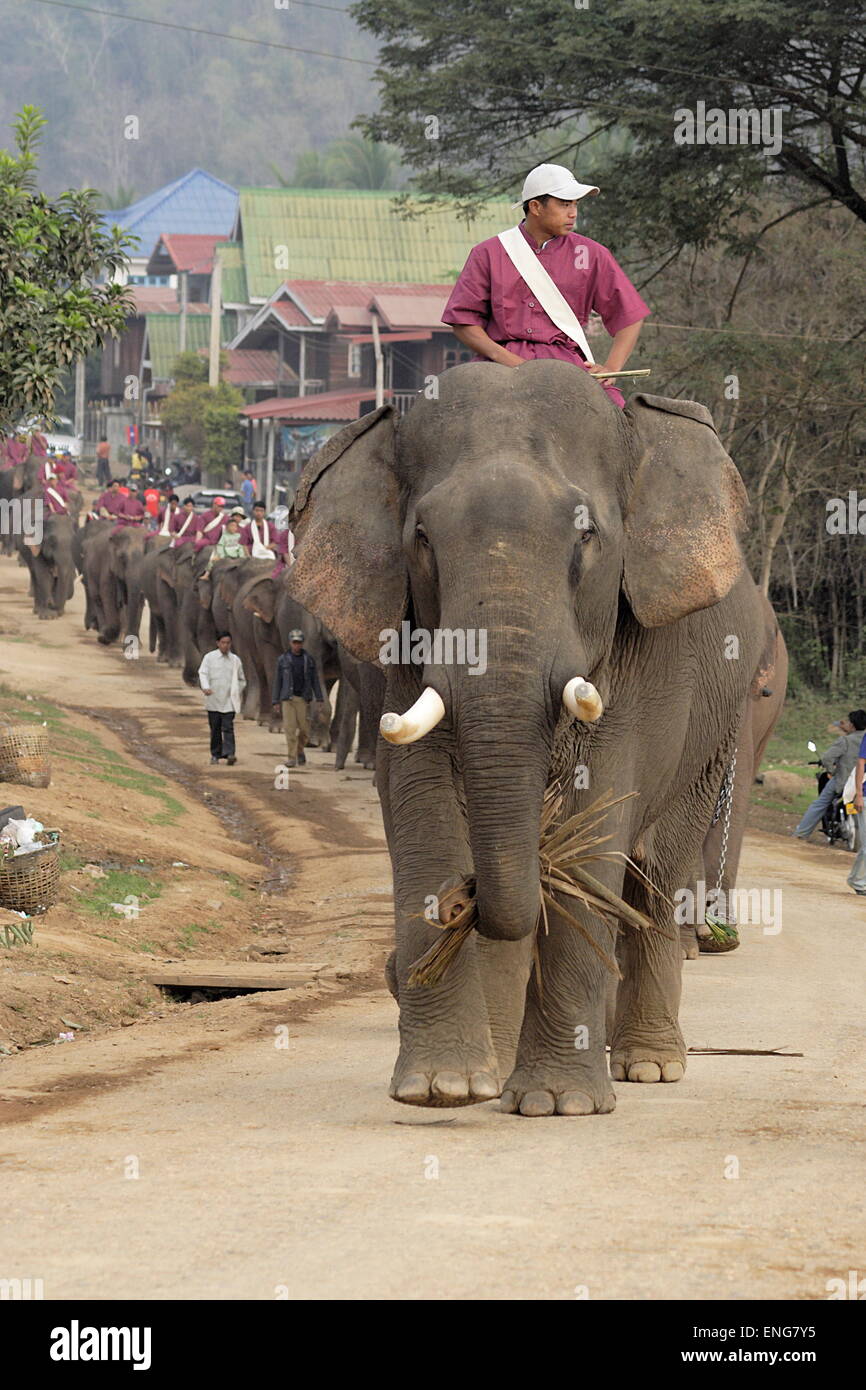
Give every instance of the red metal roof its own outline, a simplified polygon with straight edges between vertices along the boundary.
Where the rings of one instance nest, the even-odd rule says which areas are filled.
[[[226,240],[224,236],[173,233],[161,235],[152,255],[151,261],[162,259],[161,252],[165,253],[177,272],[203,275],[212,273],[215,246]]]
[[[222,379],[232,385],[239,387],[260,387],[297,381],[297,375],[291,367],[284,362],[280,362],[278,353],[274,351],[251,349],[224,349],[228,360],[226,367],[222,374]],[[201,348],[198,354],[203,357],[208,357],[208,349]]]
[[[310,318],[290,300],[287,298],[271,304],[271,308],[288,328],[297,327],[309,328],[311,324]]]
[[[451,289],[439,289],[424,287],[410,287],[415,293],[396,293],[390,288],[375,294],[370,306],[378,311],[381,318],[389,329],[396,331],[425,327],[446,329],[442,322],[442,315]]]
[[[330,312],[339,306],[345,310],[352,306],[367,311],[372,301],[381,294],[388,296],[389,301],[398,298],[418,301],[418,308],[423,303],[424,313],[429,313],[430,304],[433,300],[443,308],[452,288],[450,285],[426,285],[366,282],[291,280],[284,285],[312,319],[325,319]],[[401,327],[429,327],[427,318],[419,322],[405,320],[405,313]],[[436,318],[435,323],[441,322],[441,318]]]
[[[358,419],[360,403],[375,401],[375,388],[367,388],[362,390],[329,392],[303,397],[273,398],[245,407],[240,413],[248,419],[262,419],[271,418],[285,421],[314,422],[332,422]],[[386,390],[384,394],[386,399],[390,397],[391,392]]]

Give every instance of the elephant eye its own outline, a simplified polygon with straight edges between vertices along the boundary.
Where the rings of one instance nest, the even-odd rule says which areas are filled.
[[[580,538],[580,543],[581,545],[585,544],[594,537],[598,533],[595,526],[591,521],[583,531]]]
[[[429,545],[429,539],[426,532],[422,526],[419,523],[415,528],[415,539],[424,545]]]

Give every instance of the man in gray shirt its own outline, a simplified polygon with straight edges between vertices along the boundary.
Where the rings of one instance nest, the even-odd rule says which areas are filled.
[[[844,788],[845,783],[857,760],[858,752],[866,725],[866,711],[859,709],[849,713],[848,719],[839,720],[840,736],[819,758],[829,775],[829,779],[818,796],[808,807],[800,823],[793,833],[795,837],[807,839],[819,823],[835,796],[839,796]]]
[[[246,681],[241,660],[230,651],[232,638],[229,634],[220,634],[216,648],[205,655],[198,672],[200,684],[205,696],[205,708],[208,714],[211,737],[211,764],[217,764],[223,757],[229,766],[236,763],[234,724],[235,713],[240,713]]]

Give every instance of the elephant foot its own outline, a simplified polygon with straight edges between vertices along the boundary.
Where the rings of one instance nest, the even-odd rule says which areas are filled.
[[[680,940],[682,951],[682,958],[685,960],[693,960],[698,959],[700,953],[696,931],[693,926],[682,926],[680,929]]]
[[[633,1043],[627,1046],[615,1045],[611,1047],[610,1068],[613,1080],[643,1083],[678,1082],[684,1077],[686,1066],[685,1046],[680,1037],[679,1042],[669,1045],[659,1045],[656,1041],[645,1046]]]
[[[453,1057],[440,1057],[434,1060],[414,1051],[411,1056],[399,1057],[389,1088],[389,1096],[399,1103],[430,1108],[454,1108],[491,1101],[500,1095],[501,1087],[494,1062],[488,1057],[473,1059]]]
[[[503,1087],[500,1110],[505,1113],[533,1117],[547,1117],[556,1115],[575,1116],[610,1113],[615,1109],[616,1099],[604,1069],[583,1067],[564,1070],[541,1063],[529,1066],[517,1066]]]

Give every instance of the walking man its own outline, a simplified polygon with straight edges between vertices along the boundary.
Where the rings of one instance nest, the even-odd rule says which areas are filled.
[[[820,757],[820,761],[829,775],[828,780],[819,794],[809,805],[793,834],[797,838],[808,839],[825,814],[835,797],[840,795],[857,759],[866,724],[866,711],[859,709],[850,712],[848,718],[839,721],[840,735]]]
[[[305,764],[306,760],[303,750],[309,739],[309,707],[314,698],[321,705],[324,701],[315,662],[303,647],[304,633],[298,628],[290,632],[290,648],[278,660],[272,696],[274,712],[279,712],[282,705],[282,721],[287,743],[287,766],[292,767]]]
[[[234,724],[235,715],[240,713],[246,681],[242,664],[238,656],[231,652],[231,635],[223,633],[218,636],[216,648],[205,655],[198,672],[200,685],[204,693],[210,728],[211,764],[218,764],[222,758],[230,765],[236,764]]]

